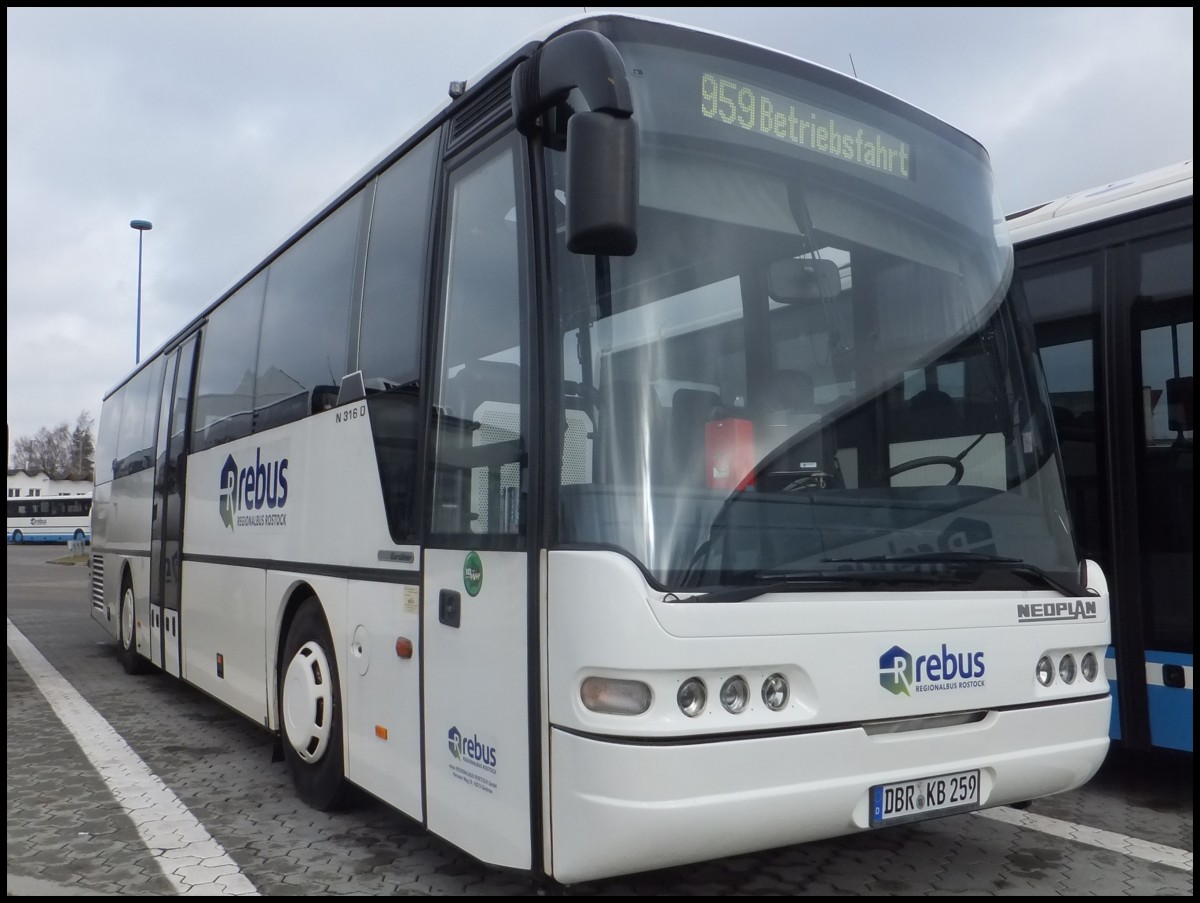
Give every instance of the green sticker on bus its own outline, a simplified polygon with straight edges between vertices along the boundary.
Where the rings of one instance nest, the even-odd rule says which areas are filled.
[[[464,586],[468,594],[474,598],[481,590],[483,578],[483,569],[482,562],[478,554],[472,550],[467,556],[464,563],[463,574]]]

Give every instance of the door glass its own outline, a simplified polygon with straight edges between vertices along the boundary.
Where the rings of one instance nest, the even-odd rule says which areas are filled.
[[[159,605],[162,601],[162,551],[164,519],[167,515],[166,482],[168,467],[167,443],[171,405],[175,383],[175,375],[179,352],[175,351],[167,357],[167,364],[158,407],[158,420],[156,436],[156,461],[151,533],[151,605]]]
[[[170,433],[167,445],[166,471],[164,477],[164,499],[166,503],[165,519],[163,527],[163,604],[166,609],[179,610],[181,597],[181,545],[182,539],[185,474],[187,458],[188,418],[188,402],[192,395],[192,385],[197,337],[189,338],[181,347],[174,392],[170,402]]]
[[[1146,604],[1147,648],[1191,653],[1193,648],[1193,545],[1194,531],[1193,438],[1193,342],[1192,233],[1188,232],[1143,243],[1132,248],[1141,278],[1133,308],[1135,373],[1141,373],[1141,447],[1139,451],[1139,544],[1144,565],[1142,586]]]
[[[1110,511],[1104,484],[1102,420],[1103,384],[1098,372],[1103,256],[1090,254],[1027,269],[1023,283],[1036,324],[1036,333],[1062,454],[1068,497],[1081,556],[1095,560],[1111,574],[1112,561],[1106,525]]]
[[[433,396],[435,440],[434,479],[431,531],[453,542],[478,545],[478,536],[512,537],[498,542],[498,547],[514,547],[523,531],[525,478],[525,418],[522,406],[522,314],[520,302],[519,231],[521,216],[516,204],[514,152],[511,142],[502,142],[455,171],[451,176],[448,206],[448,240],[445,254],[441,344]]]

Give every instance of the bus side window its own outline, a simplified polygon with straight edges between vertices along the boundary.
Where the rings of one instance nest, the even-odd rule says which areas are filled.
[[[253,432],[258,433],[321,411],[321,391],[336,398],[336,387],[347,371],[347,331],[364,191],[359,191],[270,265],[264,302],[258,354],[259,368],[255,378]]]
[[[376,186],[367,254],[358,342],[357,368],[362,374],[389,531],[395,543],[415,542],[418,525],[415,510],[420,482],[417,467],[421,417],[421,358],[428,226],[437,139],[436,132],[411,149],[379,177]]]
[[[256,330],[246,326],[260,322],[266,275],[261,273],[240,288],[210,315],[201,346],[193,420],[192,452],[197,452],[251,434],[254,393],[254,374],[245,363],[255,361]]]

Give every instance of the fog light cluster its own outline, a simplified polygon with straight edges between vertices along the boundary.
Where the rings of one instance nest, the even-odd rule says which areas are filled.
[[[1047,688],[1054,682],[1056,673],[1059,679],[1066,685],[1073,684],[1078,676],[1082,675],[1083,679],[1089,683],[1095,681],[1099,673],[1099,666],[1095,653],[1087,652],[1078,665],[1073,654],[1067,652],[1057,661],[1057,668],[1051,655],[1044,655],[1039,659],[1035,671],[1037,682]]]
[[[1058,669],[1059,675],[1063,682],[1068,685],[1073,683],[1077,675],[1078,671],[1075,659],[1073,655],[1067,654],[1060,659]]]
[[[786,706],[790,698],[790,690],[786,676],[776,672],[765,679],[761,691],[762,698],[767,707],[773,711],[780,711]]]
[[[692,677],[683,682],[677,694],[677,701],[680,709],[687,717],[696,717],[704,711],[707,701],[707,691],[703,680],[698,677]]]
[[[740,676],[734,676],[725,681],[720,692],[720,699],[723,707],[732,714],[738,714],[744,710],[749,699],[749,688],[745,679]]]
[[[1086,681],[1091,682],[1097,678],[1099,671],[1098,659],[1094,653],[1088,652],[1084,656],[1081,662],[1081,671],[1082,675]]]
[[[706,709],[708,694],[706,684],[702,678],[695,676],[687,679],[681,684],[677,693],[677,702],[680,709],[687,717],[695,718]],[[725,679],[720,689],[718,697],[723,708],[728,712],[735,715],[747,710],[751,694],[749,682],[740,674]],[[790,700],[790,688],[786,677],[780,673],[774,673],[764,679],[760,691],[761,700],[771,711],[782,711]]]

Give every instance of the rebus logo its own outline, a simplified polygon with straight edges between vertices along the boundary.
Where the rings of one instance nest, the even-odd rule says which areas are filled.
[[[494,768],[498,762],[495,747],[482,743],[477,736],[466,737],[453,725],[448,732],[448,744],[450,753],[457,759],[470,761]]]
[[[894,646],[881,657],[879,665],[880,673],[880,683],[883,688],[896,695],[911,695],[911,689],[913,682],[913,665],[911,656],[900,647]]]
[[[914,656],[899,646],[893,646],[882,655],[879,661],[879,679],[881,687],[895,695],[911,695],[915,692],[983,687],[985,668],[983,652],[952,652],[946,644],[942,644],[939,652]]]
[[[236,524],[240,526],[286,526],[286,515],[282,513],[272,514],[253,514],[249,512],[260,512],[264,507],[270,511],[284,508],[288,497],[288,484],[286,474],[289,458],[263,461],[261,448],[256,448],[254,463],[241,469],[231,454],[221,469],[218,503],[221,520],[232,531]]]

